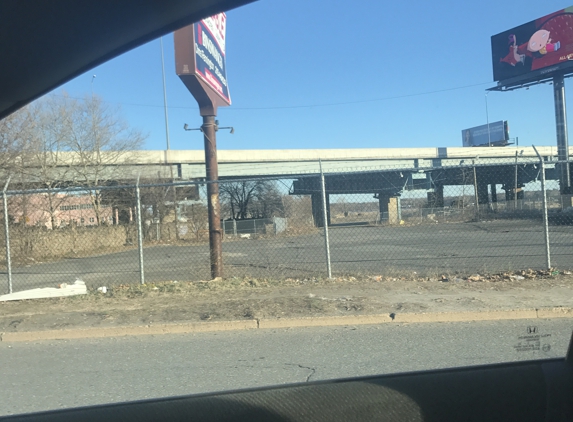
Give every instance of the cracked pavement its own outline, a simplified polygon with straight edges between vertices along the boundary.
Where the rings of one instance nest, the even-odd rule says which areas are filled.
[[[3,366],[0,382],[0,415],[106,403],[274,385],[310,382],[329,379],[502,362],[560,357],[565,355],[573,323],[571,317],[547,320],[516,320],[455,323],[391,324],[359,326],[248,330],[242,331],[74,340],[62,340],[13,343],[0,342],[0,360]],[[540,334],[547,334],[547,347],[538,351],[519,351],[516,346],[530,325],[535,325]]]
[[[284,365],[297,366],[300,368],[309,370],[310,372],[306,378],[305,382],[309,382],[311,377],[316,373],[316,368],[305,366],[298,364],[296,364],[288,363]]]

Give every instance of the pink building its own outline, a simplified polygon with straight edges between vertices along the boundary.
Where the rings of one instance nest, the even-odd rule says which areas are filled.
[[[52,229],[52,214],[56,227],[62,227],[74,224],[82,226],[93,226],[97,225],[97,219],[93,204],[89,196],[85,195],[80,196],[60,194],[54,194],[50,197],[46,194],[32,194],[10,197],[9,213],[15,223],[20,223],[24,218],[27,225],[38,226],[43,226]],[[114,224],[113,211],[110,205],[100,205],[100,215],[101,223],[110,224]]]

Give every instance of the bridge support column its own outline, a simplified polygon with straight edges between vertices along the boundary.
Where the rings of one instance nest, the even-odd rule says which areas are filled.
[[[492,206],[494,211],[497,211],[497,185],[492,183],[490,188],[491,190],[491,198]]]
[[[524,199],[524,188],[523,190],[524,185],[518,185],[517,198],[517,205],[516,203],[517,209],[521,210],[523,209]]]
[[[400,205],[400,197],[390,197],[388,203],[388,224],[395,225],[399,224],[401,218]]]
[[[514,183],[504,185],[506,204],[506,209],[511,210],[515,210],[517,204],[517,209],[521,208],[523,203],[524,195],[523,185],[518,184],[517,193],[517,200],[516,202]]]
[[[562,209],[567,209],[565,208],[573,207],[573,195],[569,194],[564,194],[562,195],[561,196],[561,201]]]
[[[311,194],[311,203],[313,219],[315,227],[324,227],[324,216],[322,208],[323,205],[321,192]],[[330,202],[329,198],[329,194],[327,192],[326,197],[327,215],[328,225],[331,225]]]
[[[428,205],[431,208],[444,208],[444,185],[435,185],[434,190],[427,193]]]
[[[489,211],[489,203],[488,184],[485,182],[480,181],[478,177],[477,190],[477,195],[480,211]]]
[[[380,216],[380,222],[387,222],[390,224],[399,224],[401,219],[400,198],[399,196],[394,196],[392,197],[378,193]]]
[[[512,188],[510,188],[504,187],[505,193],[505,199],[508,203],[514,199],[514,192]]]
[[[389,197],[381,194],[378,197],[379,201],[379,205],[380,221],[388,221],[388,215]]]

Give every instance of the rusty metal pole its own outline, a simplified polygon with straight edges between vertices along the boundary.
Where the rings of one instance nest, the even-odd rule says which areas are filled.
[[[572,194],[570,169],[568,164],[569,156],[569,150],[566,107],[564,75],[556,75],[553,77],[554,99],[555,107],[556,127],[559,167],[559,178],[561,195]]]
[[[222,251],[222,234],[220,216],[220,210],[218,176],[217,147],[216,149],[216,124],[214,115],[203,116],[203,124],[201,128],[204,134],[204,142],[207,188],[210,254],[211,276],[214,279],[218,277],[222,277],[223,272]]]

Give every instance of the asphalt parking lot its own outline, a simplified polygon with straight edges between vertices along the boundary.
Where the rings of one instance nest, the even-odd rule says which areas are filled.
[[[545,252],[543,228],[538,220],[499,220],[487,222],[433,224],[406,226],[362,226],[332,227],[329,232],[331,257],[333,274],[353,274],[416,273],[420,275],[435,276],[446,273],[485,273],[545,267]],[[226,277],[314,277],[326,275],[325,242],[322,232],[298,236],[231,240],[223,242],[223,255]],[[14,291],[37,287],[54,286],[63,282],[72,283],[77,277],[93,287],[123,283],[137,283],[139,279],[138,251],[134,248],[121,252],[84,258],[66,259],[55,262],[13,267],[13,281]],[[144,247],[145,282],[200,280],[209,280],[209,253],[207,244],[183,246],[165,245]],[[552,267],[568,269],[572,266],[573,248],[573,226],[550,226]],[[0,292],[7,292],[7,282],[0,281]]]

